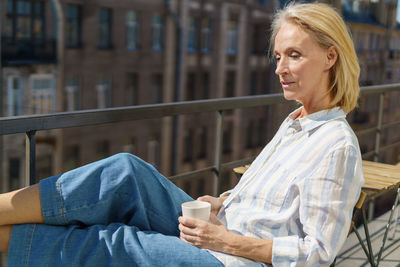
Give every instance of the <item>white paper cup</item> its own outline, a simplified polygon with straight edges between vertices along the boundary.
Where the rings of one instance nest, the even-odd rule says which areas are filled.
[[[190,217],[206,221],[208,221],[210,216],[211,207],[210,203],[202,201],[196,201],[191,201],[183,203],[182,204],[182,213],[183,217]]]

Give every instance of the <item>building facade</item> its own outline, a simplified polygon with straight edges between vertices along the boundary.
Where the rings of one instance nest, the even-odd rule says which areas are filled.
[[[153,0],[90,0],[8,0],[2,2],[2,32],[3,116],[11,116],[173,102],[179,101],[264,94],[280,92],[280,87],[276,82],[273,65],[266,56],[269,36],[268,32],[273,12],[284,3],[272,0]],[[215,132],[215,113],[202,113],[169,118],[55,130],[37,133],[37,177],[42,178],[74,168],[119,152],[129,152],[137,155],[154,165],[164,174],[168,176],[209,166],[214,162]],[[329,1],[338,8],[347,20],[352,33],[362,69],[360,84],[369,85],[400,81],[400,32],[392,16],[393,3],[381,0],[377,3],[366,1],[336,1]],[[225,112],[223,162],[255,156],[273,135],[282,120],[294,106],[278,106],[269,108],[265,107]],[[6,191],[23,186],[25,182],[25,137],[21,135],[3,136],[2,190]],[[359,110],[349,116],[355,127],[362,128],[376,124],[374,99],[362,98]],[[211,195],[212,175],[189,181],[183,181],[177,184],[194,197],[207,193]],[[227,169],[223,174],[222,188],[227,190],[237,182]],[[399,117],[398,98],[387,99],[386,108]],[[373,149],[373,138],[367,137],[361,142],[365,152]],[[382,137],[384,143],[396,140],[396,133],[388,133]],[[385,160],[391,160],[400,154],[398,149],[385,154]]]

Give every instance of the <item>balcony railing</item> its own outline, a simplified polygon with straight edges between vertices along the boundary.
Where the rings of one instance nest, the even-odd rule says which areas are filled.
[[[227,110],[247,108],[261,106],[267,106],[289,102],[284,99],[282,94],[270,94],[268,95],[251,96],[183,102],[115,108],[70,112],[42,115],[36,115],[0,118],[0,135],[4,135],[20,133],[26,133],[26,145],[27,183],[35,183],[35,133],[39,131],[72,127],[95,125],[128,121],[151,119],[195,113],[208,112],[217,112],[217,116],[215,161],[213,165],[205,168],[177,175],[169,178],[174,181],[212,172],[215,176],[213,188],[214,194],[219,194],[220,175],[223,168],[228,168],[247,163],[254,159],[242,159],[232,162],[222,162],[223,127],[224,113]],[[381,136],[382,130],[400,125],[400,120],[383,124],[384,95],[392,91],[400,92],[400,84],[394,84],[363,87],[361,90],[361,95],[378,95],[378,107],[377,122],[376,126],[356,132],[358,136],[375,133],[375,149],[363,154],[364,159],[373,157],[376,162],[380,153],[384,151],[400,145],[400,141],[385,146],[381,146]]]
[[[2,59],[5,64],[13,65],[43,63],[56,63],[56,39],[34,40],[29,38],[21,39],[16,39],[12,37],[2,36]]]

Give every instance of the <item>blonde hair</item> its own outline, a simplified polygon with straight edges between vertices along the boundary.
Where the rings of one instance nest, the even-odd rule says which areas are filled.
[[[360,68],[352,39],[343,19],[331,6],[323,3],[289,3],[286,7],[275,14],[272,24],[272,32],[270,42],[270,54],[273,54],[275,37],[282,26],[286,23],[291,23],[299,26],[306,31],[310,32],[312,37],[321,47],[326,49],[332,46],[335,47],[338,55],[337,60],[330,72],[329,91],[331,98],[331,108],[340,107],[347,113],[354,109],[357,105],[360,90],[358,81],[360,73]]]

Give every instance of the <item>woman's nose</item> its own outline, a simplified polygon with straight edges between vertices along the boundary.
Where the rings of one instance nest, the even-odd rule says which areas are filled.
[[[275,74],[277,75],[281,75],[287,73],[287,68],[285,60],[282,57],[278,62],[277,60]]]

